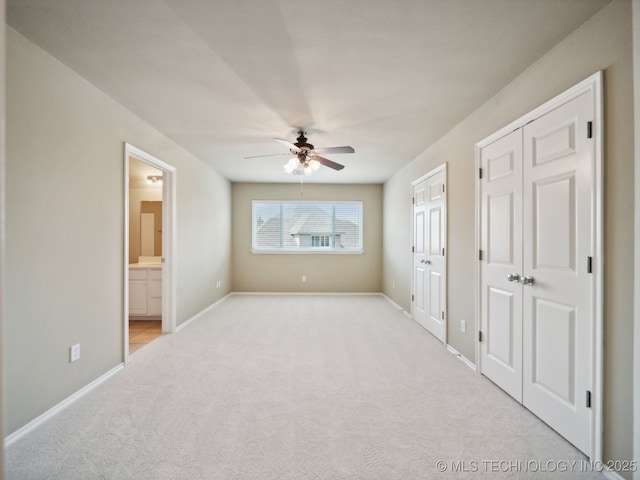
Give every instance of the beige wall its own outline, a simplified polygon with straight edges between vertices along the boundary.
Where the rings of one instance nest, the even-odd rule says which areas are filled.
[[[604,70],[605,128],[605,224],[604,407],[604,454],[606,459],[631,459],[632,431],[632,371],[633,261],[633,213],[634,209],[633,158],[633,107],[631,31],[631,1],[615,0],[563,41],[386,183],[384,195],[385,226],[384,237],[384,292],[406,309],[410,309],[411,256],[407,248],[410,244],[410,182],[443,162],[448,162],[448,237],[449,241],[448,270],[449,343],[469,360],[475,360],[476,334],[474,327],[475,278],[476,256],[474,240],[475,217],[474,152],[475,143],[597,71]],[[459,327],[461,318],[467,320],[467,332],[462,334]],[[390,287],[395,280],[396,290]]]
[[[234,183],[232,187],[233,197],[233,241],[232,254],[233,276],[233,290],[240,292],[380,292],[382,273],[381,267],[382,235],[382,185],[328,185],[304,184],[304,196],[300,196],[300,184],[296,182],[285,184],[256,184]],[[252,232],[251,228],[252,200],[346,200],[363,201],[364,217],[364,254],[252,254],[251,249]],[[307,275],[307,282],[300,281],[303,275]]]
[[[634,187],[635,197],[635,226],[634,230],[635,248],[634,268],[635,272],[634,297],[634,388],[633,394],[634,402],[634,428],[633,432],[634,444],[634,452],[633,456],[636,461],[640,461],[640,0],[633,0],[633,53],[634,75],[634,131],[635,183]],[[634,474],[634,480],[640,480],[640,468]]]
[[[6,394],[6,419],[5,434],[9,434],[122,362],[123,358],[124,198],[124,141],[132,144],[177,168],[177,323],[183,322],[224,296],[230,290],[230,186],[229,182],[12,29],[7,28],[7,178],[6,294],[4,328],[4,358]],[[70,345],[81,343],[81,359],[72,364],[68,361]],[[215,281],[222,280],[222,289],[215,289]]]

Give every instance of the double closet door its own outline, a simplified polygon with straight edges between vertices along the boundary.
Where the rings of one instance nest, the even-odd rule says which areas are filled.
[[[480,312],[481,317],[480,350],[481,372],[584,452],[591,455],[592,422],[590,405],[593,379],[594,310],[592,265],[595,239],[594,210],[594,150],[592,134],[592,93],[586,92],[481,149],[480,212]]]

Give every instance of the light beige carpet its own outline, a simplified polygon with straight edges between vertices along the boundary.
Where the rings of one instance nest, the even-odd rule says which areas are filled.
[[[9,479],[133,479],[138,480],[291,479],[337,479],[390,480],[478,478],[604,478],[599,474],[583,472],[585,456],[487,380],[463,364],[426,331],[379,296],[233,296],[175,335],[166,335],[135,353],[129,366],[52,419],[12,445],[6,455]]]

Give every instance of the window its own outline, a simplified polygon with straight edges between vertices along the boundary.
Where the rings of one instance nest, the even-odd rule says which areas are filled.
[[[362,234],[362,222],[363,206],[361,202],[269,201],[253,201],[252,210],[252,252],[313,253],[361,253],[363,245]]]
[[[317,235],[311,237],[312,241],[312,246],[314,247],[323,246],[321,247],[326,247],[330,246],[330,240],[331,236],[329,235]]]

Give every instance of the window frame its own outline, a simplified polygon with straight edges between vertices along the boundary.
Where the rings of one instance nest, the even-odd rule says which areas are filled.
[[[252,200],[251,215],[251,252],[255,254],[330,254],[338,255],[349,254],[364,254],[364,202],[356,200],[342,200],[338,201],[332,200]],[[312,205],[315,204],[332,205],[333,211],[332,233],[313,235],[319,237],[328,236],[330,243],[334,241],[335,235],[335,205],[358,205],[359,209],[358,214],[359,246],[350,248],[337,248],[330,246],[302,247],[286,247],[282,245],[283,226],[282,217],[283,205]],[[281,247],[277,248],[264,248],[256,247],[257,232],[256,223],[256,208],[262,204],[280,205],[280,241]]]

